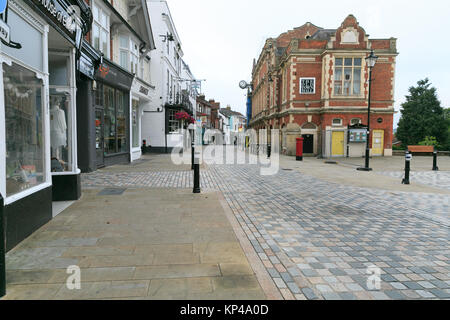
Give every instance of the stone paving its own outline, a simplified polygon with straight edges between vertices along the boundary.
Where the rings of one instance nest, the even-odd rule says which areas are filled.
[[[258,255],[285,299],[450,299],[450,241],[449,196],[445,194],[394,192],[348,186],[323,181],[300,172],[282,170],[275,176],[261,177],[258,166],[242,165],[213,165],[201,172],[202,187],[221,191]],[[192,173],[185,171],[151,173],[147,172],[119,173],[99,172],[82,177],[85,187],[104,186],[163,187],[192,188]],[[381,290],[372,291],[367,288],[368,269],[371,265],[381,269]],[[441,172],[442,187],[447,186],[446,174]]]
[[[438,172],[430,171],[426,172],[422,171],[420,172],[416,172],[412,171],[410,174],[410,183],[417,183],[439,188],[444,189],[450,190],[450,171],[436,171]],[[404,172],[396,171],[384,171],[380,172],[376,172],[379,174],[391,177],[397,178],[401,181],[404,178],[405,174]]]
[[[81,300],[94,299],[191,300],[265,300],[266,296],[233,230],[222,203],[223,196],[216,191],[194,196],[190,190],[176,189],[168,190],[142,188],[129,189],[115,193],[100,189],[84,189],[82,198],[32,235],[7,254],[6,261],[7,295],[4,300]],[[71,290],[65,285],[70,274],[66,271],[69,266],[80,267],[80,290]]]

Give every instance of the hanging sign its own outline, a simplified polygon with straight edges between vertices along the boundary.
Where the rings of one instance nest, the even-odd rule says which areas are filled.
[[[0,0],[0,17],[1,15],[0,24],[0,41],[5,45],[9,47],[17,49],[21,49],[22,48],[21,44],[11,41],[10,36],[10,28],[8,24],[7,25],[8,15],[8,0]]]

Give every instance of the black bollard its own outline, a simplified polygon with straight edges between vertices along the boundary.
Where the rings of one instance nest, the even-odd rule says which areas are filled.
[[[267,157],[270,158],[271,156],[271,144],[268,144],[267,147]]]
[[[194,161],[195,153],[195,146],[194,142],[192,142],[191,147],[191,170],[194,170],[194,163],[195,159]]]
[[[410,166],[412,158],[412,155],[411,155],[408,150],[406,153],[405,160],[405,177],[402,182],[402,184],[409,185],[410,185],[410,172],[411,166]]]
[[[5,257],[6,253],[5,242],[4,217],[4,200],[1,194],[0,195],[0,298],[1,298],[6,295],[6,268],[5,263],[6,265]]]
[[[200,163],[199,158],[195,157],[194,166],[194,185],[193,192],[194,194],[198,194],[201,193],[200,184]]]
[[[437,161],[438,153],[436,150],[433,153],[433,171],[439,171],[439,169],[437,165]]]

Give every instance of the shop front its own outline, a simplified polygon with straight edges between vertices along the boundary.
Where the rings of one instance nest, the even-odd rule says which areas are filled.
[[[79,124],[79,128],[85,126],[84,131],[94,133],[91,135],[79,132],[78,140],[78,144],[81,148],[79,154],[80,167],[83,172],[91,172],[103,167],[117,164],[130,162],[130,152],[131,148],[130,139],[130,92],[134,77],[134,74],[132,74],[107,59],[103,59],[103,63],[96,69],[92,86],[89,85],[79,92],[80,101],[84,103],[79,105],[79,119],[84,119]]]
[[[8,28],[8,37],[2,37],[0,69],[0,137],[1,141],[0,154],[0,192],[5,195],[6,245],[8,251],[52,218],[52,201],[75,200],[80,197],[80,172],[77,163],[76,128],[76,73],[77,59],[82,37],[88,31],[90,23],[90,10],[76,1],[55,0],[51,6],[36,0],[30,1],[10,0],[2,18],[2,28]]]
[[[144,113],[144,110],[151,108],[151,104],[153,95],[154,95],[155,87],[151,85],[136,77],[133,82],[131,90],[131,106],[130,123],[131,133],[130,131],[131,139],[131,162],[135,161],[141,158],[142,154],[142,136],[141,132],[142,122],[142,117]]]

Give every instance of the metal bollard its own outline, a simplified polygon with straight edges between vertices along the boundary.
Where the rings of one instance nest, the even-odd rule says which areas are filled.
[[[271,156],[271,144],[268,144],[267,147],[267,157],[270,158]]]
[[[0,195],[0,298],[6,295],[6,261],[5,257],[6,253],[5,242],[4,217],[4,200],[1,194]]]
[[[410,185],[410,172],[411,166],[410,166],[412,158],[412,154],[409,153],[409,151],[407,151],[405,157],[405,177],[402,182],[402,184],[409,185]]]
[[[191,144],[191,170],[194,170],[194,163],[195,159],[194,161],[195,153],[195,144],[193,141]]]
[[[197,158],[197,153],[195,154],[194,167],[194,185],[193,192],[194,194],[198,194],[201,193],[200,184],[200,160],[198,156]]]
[[[433,171],[439,171],[439,169],[437,165],[437,161],[438,153],[436,149],[433,153]]]

